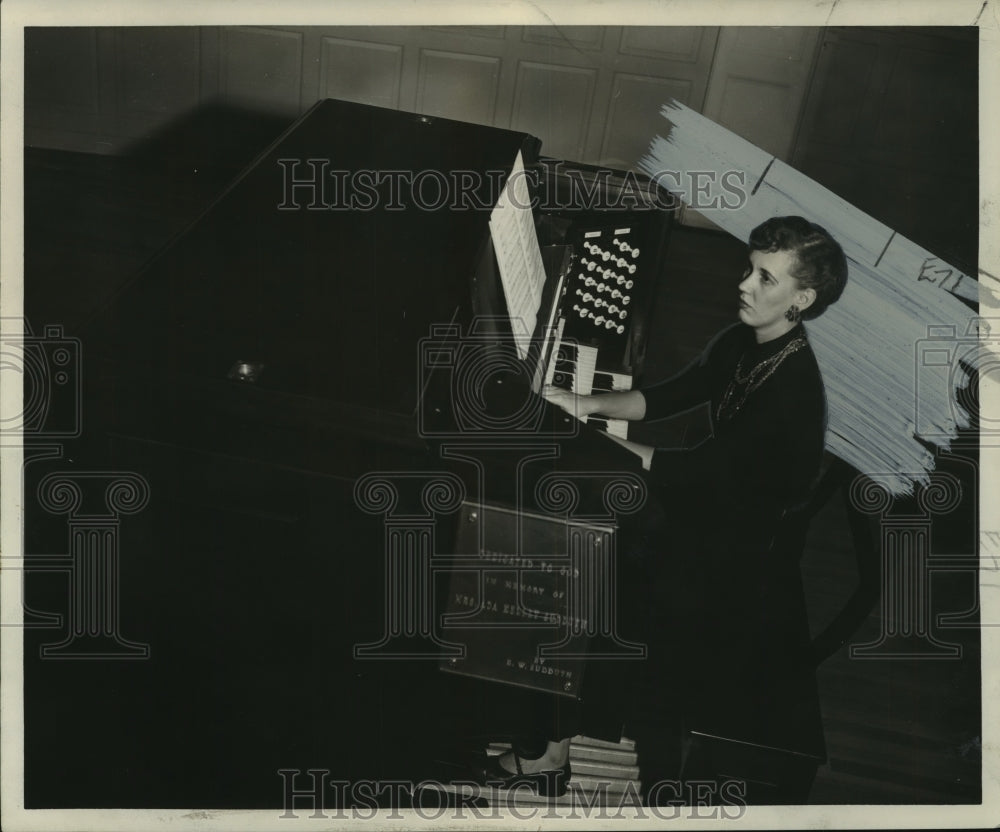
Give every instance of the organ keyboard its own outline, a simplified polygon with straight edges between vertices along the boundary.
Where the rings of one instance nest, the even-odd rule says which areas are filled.
[[[581,395],[594,393],[631,390],[633,378],[626,374],[597,371],[598,348],[561,341],[561,327],[553,349],[553,358],[549,363],[545,384]],[[628,437],[627,420],[611,419],[593,415],[580,417],[582,422],[588,423],[613,435],[623,438]]]

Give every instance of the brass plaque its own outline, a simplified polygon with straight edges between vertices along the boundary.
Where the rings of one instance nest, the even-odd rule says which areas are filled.
[[[465,503],[461,511],[441,630],[444,641],[463,646],[465,656],[443,659],[442,670],[578,698],[595,617],[600,617],[592,602],[601,594],[590,591],[592,581],[605,573],[601,562],[612,548],[613,526],[573,523],[561,518],[531,514],[503,508]]]

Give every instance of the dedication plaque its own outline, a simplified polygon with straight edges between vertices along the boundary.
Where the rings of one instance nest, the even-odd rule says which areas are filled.
[[[506,508],[464,503],[461,510],[442,623],[443,640],[463,647],[463,656],[442,659],[442,670],[576,698],[580,691],[589,643],[599,622],[605,618],[608,588],[604,580],[613,548],[614,526],[582,523],[556,517],[520,512]]]

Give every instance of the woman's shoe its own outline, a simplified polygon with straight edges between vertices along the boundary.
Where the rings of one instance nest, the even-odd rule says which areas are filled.
[[[533,788],[540,797],[559,797],[566,793],[571,772],[571,768],[568,759],[560,769],[547,769],[531,773],[523,773],[519,756],[513,755],[518,772],[509,772],[499,763],[499,754],[488,758],[487,762],[483,769],[480,782],[485,785],[496,785],[501,788],[510,790],[522,785],[527,785]]]

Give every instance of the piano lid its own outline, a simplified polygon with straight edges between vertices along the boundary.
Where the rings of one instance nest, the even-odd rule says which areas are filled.
[[[248,365],[253,383],[262,389],[341,402],[374,412],[410,416],[416,407],[420,381],[418,346],[435,324],[466,323],[472,318],[470,285],[489,239],[489,217],[519,151],[531,162],[539,142],[523,133],[329,99],[314,106],[250,167],[193,226],[151,262],[95,323],[93,331],[111,344],[104,357],[167,384],[189,377],[224,382],[240,361]]]

